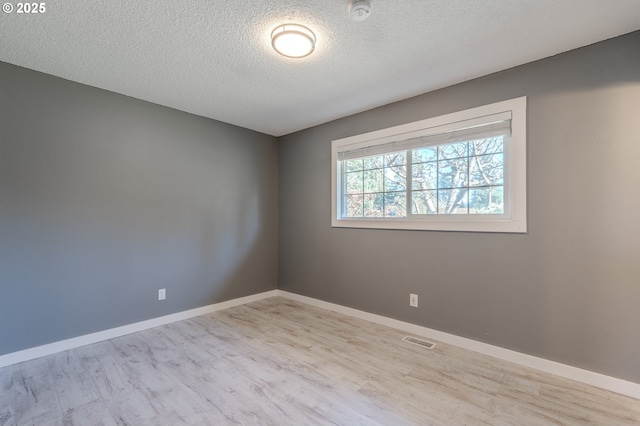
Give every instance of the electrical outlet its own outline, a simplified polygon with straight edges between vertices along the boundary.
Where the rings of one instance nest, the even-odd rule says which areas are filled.
[[[159,289],[158,292],[158,300],[165,300],[166,298],[166,289]]]
[[[410,306],[413,307],[418,307],[418,295],[416,294],[410,294]]]

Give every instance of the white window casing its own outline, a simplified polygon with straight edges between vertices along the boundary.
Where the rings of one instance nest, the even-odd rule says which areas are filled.
[[[453,231],[526,233],[526,97],[513,99],[338,140],[332,141],[332,227]],[[487,176],[482,169],[483,164],[492,166],[494,181],[478,181],[477,176]]]

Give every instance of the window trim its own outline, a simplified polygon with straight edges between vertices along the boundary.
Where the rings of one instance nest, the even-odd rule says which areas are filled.
[[[421,230],[487,232],[527,233],[526,208],[526,96],[512,99],[384,129],[332,141],[332,227]],[[504,146],[505,176],[505,213],[501,215],[418,215],[405,218],[341,218],[341,173],[339,169],[338,153],[345,151],[346,146],[350,150],[385,144],[397,140],[436,134],[460,128],[460,122],[471,120],[482,122],[483,118],[502,113],[511,113],[511,132],[510,141]]]

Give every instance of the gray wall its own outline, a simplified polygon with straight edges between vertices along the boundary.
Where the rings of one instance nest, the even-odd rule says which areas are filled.
[[[0,355],[18,350],[277,288],[277,140],[272,137],[6,64],[0,62]],[[157,289],[167,288],[167,301],[157,301]]]
[[[279,144],[279,288],[288,291],[364,310],[640,383],[640,187],[640,32],[635,33],[376,109],[283,137]],[[528,97],[528,234],[497,234],[331,228],[330,147],[332,140],[524,95]],[[420,308],[409,308],[409,292],[419,293]]]

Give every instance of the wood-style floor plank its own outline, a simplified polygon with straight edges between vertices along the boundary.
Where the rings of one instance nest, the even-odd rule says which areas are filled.
[[[40,358],[29,362],[14,366],[13,381],[15,411],[17,424],[50,424],[53,422],[59,422],[62,414],[58,400],[58,395],[55,389],[53,381],[52,373],[48,366],[49,358]]]
[[[430,350],[400,341],[405,334],[397,330],[279,298],[273,298],[190,319],[0,369],[0,426],[45,425],[368,425],[640,425],[640,401],[440,343]]]
[[[16,418],[14,398],[13,366],[10,366],[0,369],[0,426],[15,426],[16,422]]]

